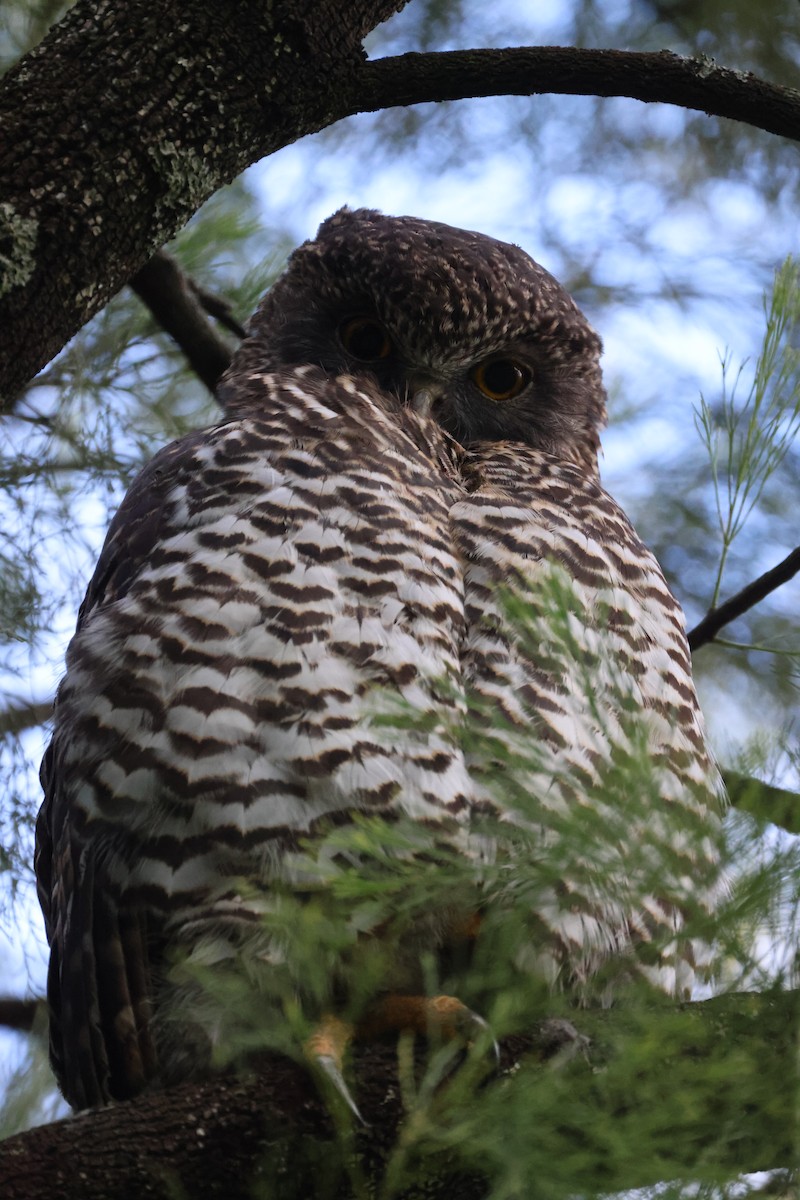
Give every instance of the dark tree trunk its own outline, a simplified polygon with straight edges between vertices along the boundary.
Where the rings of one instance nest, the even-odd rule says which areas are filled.
[[[404,0],[232,0],[126,0],[80,0],[45,40],[4,78],[0,96],[0,392],[6,403],[215,191],[259,157],[327,124],[339,114],[363,63],[362,39],[371,28],[403,6]]]

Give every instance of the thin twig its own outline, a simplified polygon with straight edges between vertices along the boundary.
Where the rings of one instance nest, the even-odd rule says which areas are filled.
[[[689,648],[693,651],[708,643],[712,642],[719,630],[750,609],[779,587],[794,577],[800,569],[800,547],[797,547],[779,564],[750,583],[739,592],[719,606],[711,609],[699,623],[688,634]]]
[[[727,794],[731,803],[736,809],[748,812],[761,820],[769,822],[794,835],[800,834],[800,794],[784,789],[747,775],[723,768],[723,777]]]
[[[224,298],[204,287],[191,277],[186,276],[188,285],[196,296],[206,313],[216,319],[222,325],[236,335],[240,340],[246,336],[246,330],[233,313],[230,303]]]
[[[216,332],[206,316],[210,302],[209,293],[203,293],[182,270],[174,258],[162,250],[156,253],[150,260],[130,281],[130,286],[149,309],[161,327],[173,338],[185,355],[191,367],[213,395],[221,376],[231,361],[233,350],[227,340]],[[230,328],[232,319],[223,302],[218,301],[218,306],[228,313],[224,323]]]

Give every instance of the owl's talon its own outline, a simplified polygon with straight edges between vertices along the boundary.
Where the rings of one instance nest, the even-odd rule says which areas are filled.
[[[339,1065],[332,1056],[328,1055],[316,1056],[313,1061],[321,1069],[357,1120],[364,1128],[369,1128],[369,1124],[363,1117],[348,1088]]]
[[[491,1040],[491,1046],[497,1066],[500,1065],[501,1057],[499,1044],[493,1034],[489,1023],[483,1018],[472,1010],[467,1010],[471,1022],[476,1028],[476,1041],[478,1036],[488,1035]],[[473,1045],[473,1040],[470,1038],[469,1045]]]
[[[354,1032],[352,1025],[332,1015],[328,1014],[321,1020],[307,1040],[304,1047],[306,1057],[324,1073],[346,1105],[361,1124],[368,1127],[348,1089],[343,1073],[343,1063],[346,1050],[352,1040]]]
[[[455,997],[442,994],[432,997],[391,994],[381,998],[369,1011],[356,1030],[359,1039],[370,1040],[389,1032],[407,1031],[426,1036],[434,1031],[447,1040],[460,1038],[469,1046],[489,1033],[496,1062],[500,1062],[500,1049],[487,1022]]]

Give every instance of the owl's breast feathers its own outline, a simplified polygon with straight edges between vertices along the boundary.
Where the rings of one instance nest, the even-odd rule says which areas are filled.
[[[243,379],[253,398],[249,410],[163,450],[134,482],[110,529],[72,641],[42,777],[46,795],[38,825],[38,879],[53,949],[50,984],[55,1062],[76,1105],[134,1093],[154,1070],[149,1020],[161,936],[182,921],[257,919],[237,895],[240,876],[263,881],[285,870],[286,854],[300,836],[349,811],[402,812],[458,838],[477,809],[506,814],[465,733],[476,698],[501,716],[509,746],[522,735],[538,746],[526,783],[543,811],[561,812],[579,780],[602,781],[620,726],[619,695],[645,712],[645,736],[667,800],[697,811],[716,787],[694,694],[681,614],[656,565],[615,503],[582,471],[528,447],[507,443],[461,448],[434,425],[343,377],[333,381],[311,368]],[[595,677],[589,695],[559,632],[562,618]],[[530,604],[531,637],[517,634],[512,610],[515,595]],[[577,935],[554,914],[555,939],[616,938],[589,928]],[[567,581],[571,611],[560,617],[552,597]]]

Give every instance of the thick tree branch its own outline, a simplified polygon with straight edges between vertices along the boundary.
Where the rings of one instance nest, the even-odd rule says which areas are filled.
[[[669,51],[647,52],[556,47],[524,47],[499,50],[464,50],[425,54],[411,53],[367,62],[360,72],[353,112],[429,102],[501,95],[563,94],[601,96],[623,96],[647,102],[662,102],[740,121],[774,134],[800,141],[800,91],[771,84],[753,75],[717,66],[712,58],[684,58]]]
[[[717,607],[710,610],[705,616],[688,634],[689,647],[693,651],[712,641],[722,628],[746,612],[779,587],[793,578],[800,569],[800,547],[793,550],[783,561],[747,585],[739,592]]]
[[[405,55],[364,63],[360,43],[365,33],[403,5],[404,0],[308,0],[303,4],[264,5],[258,0],[220,8],[203,0],[166,0],[155,11],[148,0],[79,0],[43,43],[6,76],[0,88],[0,272],[0,395],[8,401],[170,236],[174,235],[207,197],[256,159],[350,114],[392,106],[486,95],[560,93],[631,97],[676,104],[743,121],[796,140],[800,138],[800,93],[717,66],[710,60],[682,58],[668,52],[646,53],[549,47]]]
[[[130,286],[149,309],[160,326],[173,338],[185,355],[190,366],[211,393],[215,393],[217,382],[231,361],[233,349],[227,339],[219,335],[206,317],[209,307],[224,315],[226,324],[241,328],[235,323],[225,302],[195,286],[184,273],[175,259],[162,250],[156,253],[144,267],[130,280]]]
[[[212,193],[255,160],[327,124],[352,107],[349,98],[364,56],[361,43],[366,33],[404,5],[405,0],[299,0],[269,4],[256,0],[221,5],[207,0],[126,0],[79,0],[36,49],[6,74],[0,87],[0,394],[7,402],[123,284],[135,274]]]
[[[706,1179],[793,1162],[796,1078],[786,1065],[794,1062],[798,996],[794,992],[771,995],[729,995],[678,1009],[582,1011],[574,1018],[591,1041],[587,1056],[576,1055],[566,1067],[573,1134],[563,1133],[566,1154],[585,1118],[593,1135],[573,1144],[577,1159],[598,1191],[642,1186],[660,1179],[695,1176]],[[354,1194],[336,1156],[334,1124],[306,1069],[282,1058],[269,1058],[252,1077],[226,1077],[181,1087],[24,1133],[0,1145],[0,1169],[4,1200],[91,1200],[225,1196],[226,1200],[251,1199],[258,1179],[270,1195],[320,1196],[345,1198]],[[374,1195],[404,1118],[394,1047],[369,1047],[354,1063],[356,1097],[372,1125],[352,1131],[343,1158],[357,1158],[373,1188],[363,1191]],[[501,1088],[512,1103],[514,1089],[530,1088],[532,1071],[551,1095],[553,1070],[541,1074],[543,1029],[508,1039],[502,1045],[501,1077],[487,1088]],[[486,1178],[471,1163],[468,1170],[445,1155],[418,1162],[428,1200],[477,1200],[486,1194]],[[627,1121],[641,1130],[642,1113],[657,1109],[660,1121],[652,1129],[653,1146],[641,1146],[641,1158],[614,1164],[609,1145],[625,1143]],[[498,1113],[489,1090],[469,1095],[469,1108],[488,1102],[486,1114]],[[446,1097],[442,1110],[429,1119],[446,1121]],[[413,1116],[403,1136],[413,1137]]]

